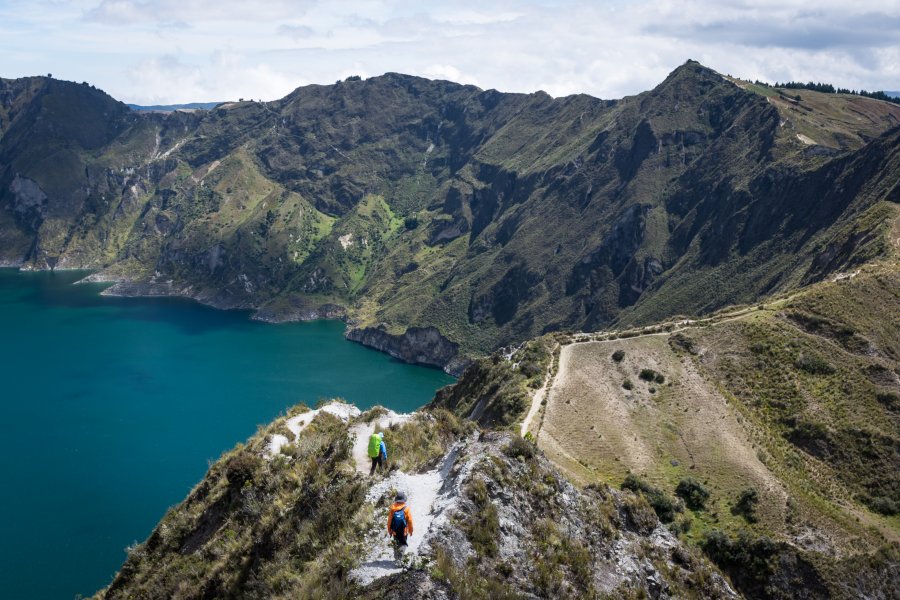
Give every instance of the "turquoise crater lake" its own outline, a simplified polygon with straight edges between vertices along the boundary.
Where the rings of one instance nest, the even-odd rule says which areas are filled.
[[[251,321],[246,312],[223,312],[178,299],[131,299],[100,297],[101,285],[70,285],[84,273],[24,273],[0,268],[0,363],[3,451],[0,456],[3,492],[0,496],[0,588],[6,598],[65,598],[90,594],[107,584],[125,557],[125,546],[144,540],[169,506],[179,503],[218,456],[299,401],[312,405],[321,397],[342,397],[364,409],[378,403],[405,412],[429,402],[435,390],[453,381],[436,369],[407,365],[343,339],[343,323],[331,321],[274,325]]]

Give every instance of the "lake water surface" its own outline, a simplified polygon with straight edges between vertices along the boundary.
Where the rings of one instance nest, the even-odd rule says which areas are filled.
[[[124,547],[144,539],[169,506],[177,504],[202,477],[210,462],[299,401],[312,405],[320,398],[342,397],[363,409],[379,403],[399,411],[410,411],[430,401],[435,390],[453,381],[439,370],[407,365],[342,339],[343,323],[332,321],[275,325],[250,321],[246,312],[223,312],[178,299],[132,299],[99,297],[99,285],[70,285],[85,273],[24,273],[0,268],[0,453],[0,589],[6,598],[65,598],[90,594],[107,584],[125,557]]]

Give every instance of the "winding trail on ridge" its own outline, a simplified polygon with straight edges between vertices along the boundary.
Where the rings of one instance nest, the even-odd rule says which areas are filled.
[[[383,504],[392,502],[394,493],[402,491],[407,494],[414,530],[408,541],[406,556],[415,560],[428,545],[429,532],[435,527],[447,525],[450,510],[456,503],[453,490],[442,490],[451,468],[456,461],[457,449],[451,449],[439,467],[425,473],[411,474],[396,470],[385,476],[378,474],[369,479],[371,460],[368,455],[368,439],[377,428],[384,430],[414,419],[417,413],[403,414],[388,411],[368,422],[360,422],[351,426],[348,432],[353,442],[351,453],[356,471],[371,482],[365,501],[376,505],[373,520],[365,539],[365,545],[369,550],[363,562],[350,575],[361,584],[366,585],[382,577],[401,572],[404,568],[393,559],[393,548],[387,530],[387,507]],[[264,456],[269,459],[277,455],[286,444],[294,443],[320,412],[329,413],[348,423],[362,413],[356,406],[340,402],[332,402],[324,406],[296,415],[286,420],[285,426],[293,435],[293,441],[283,434],[273,434],[266,447]]]
[[[538,412],[545,397],[548,393],[550,388],[555,380],[555,378],[552,374],[552,368],[554,361],[552,357],[547,369],[542,387],[534,393],[529,411],[522,423],[520,433],[523,438],[529,430],[532,421]],[[558,351],[562,351],[558,345],[553,350],[551,354],[554,355]]]
[[[414,527],[413,535],[409,536],[406,556],[413,559],[419,556],[426,544],[433,524],[446,520],[445,511],[454,503],[449,492],[441,496],[441,490],[451,467],[455,461],[456,452],[451,451],[437,469],[418,474],[410,474],[397,470],[385,477],[377,473],[367,494],[366,501],[375,505],[374,521],[366,537],[365,545],[369,550],[360,566],[351,572],[351,577],[364,586],[378,579],[402,571],[403,567],[394,560],[391,539],[387,532],[387,511],[379,506],[385,502],[392,503],[394,494],[400,490],[406,493]],[[349,429],[354,440],[352,454],[358,472],[368,478],[372,460],[368,456],[368,439],[378,426],[382,431],[394,424],[401,424],[414,418],[415,414],[400,414],[390,412],[369,422],[356,424]],[[393,449],[388,448],[388,456]]]

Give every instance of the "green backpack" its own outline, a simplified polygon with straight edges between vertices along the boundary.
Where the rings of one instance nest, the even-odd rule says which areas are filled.
[[[368,449],[368,453],[369,457],[374,459],[378,457],[380,452],[380,445],[382,438],[382,434],[378,433],[374,433],[369,437]]]

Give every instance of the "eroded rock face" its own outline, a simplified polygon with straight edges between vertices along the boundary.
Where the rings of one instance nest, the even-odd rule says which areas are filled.
[[[622,597],[630,594],[659,599],[684,597],[688,592],[704,598],[739,598],[723,577],[704,559],[686,549],[672,533],[658,522],[653,511],[637,525],[629,513],[630,494],[595,485],[581,491],[564,478],[543,455],[509,433],[486,432],[467,438],[456,447],[457,458],[449,470],[434,508],[435,519],[425,535],[419,558],[430,561],[447,580],[424,577],[420,570],[403,573],[370,583],[364,596],[375,597],[394,589],[404,589],[406,598],[442,598],[449,592],[462,595],[461,585],[493,597],[505,593],[526,598]]]
[[[11,183],[9,189],[14,196],[13,210],[22,218],[28,221],[38,222],[44,216],[44,212],[46,208],[47,196],[36,182],[31,179],[17,174]]]
[[[459,345],[446,339],[436,327],[412,327],[399,335],[389,333],[383,326],[350,329],[346,334],[347,339],[387,353],[394,357],[407,362],[436,366],[446,370],[450,374],[458,376],[469,362],[459,355]]]

